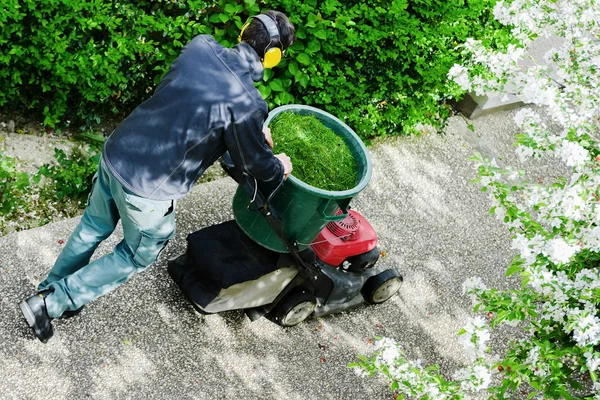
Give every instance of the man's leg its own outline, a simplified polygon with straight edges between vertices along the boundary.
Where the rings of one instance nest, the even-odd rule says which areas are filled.
[[[48,276],[38,287],[39,291],[50,289],[52,282],[56,282],[77,271],[87,264],[98,244],[112,233],[117,223],[119,216],[116,205],[112,199],[110,184],[110,178],[101,161],[93,181],[92,190],[88,199],[86,210],[78,226],[69,240]],[[38,339],[45,343],[53,336],[53,330],[51,322],[52,317],[56,318],[61,316],[68,307],[63,309],[59,314],[49,314],[47,305],[48,291],[44,291],[19,303],[22,312],[28,324],[33,330]],[[76,312],[76,308],[71,310]]]
[[[38,285],[38,291],[48,289],[50,283],[57,281],[75,272],[89,263],[90,258],[100,243],[108,237],[114,230],[119,219],[119,215],[116,205],[113,200],[110,189],[110,177],[101,161],[98,171],[94,177],[92,189],[85,212],[80,221],[45,280]]]
[[[88,302],[114,289],[129,279],[132,275],[145,269],[156,260],[159,254],[173,235],[175,230],[174,201],[155,201],[142,198],[124,190],[120,183],[110,174],[110,191],[123,223],[124,238],[115,248],[113,253],[108,254],[68,275],[57,281],[51,282],[48,287],[54,290],[45,298],[48,315],[53,318],[57,318],[66,310],[76,310]]]

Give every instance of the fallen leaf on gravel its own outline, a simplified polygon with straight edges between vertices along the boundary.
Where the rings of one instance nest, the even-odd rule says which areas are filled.
[[[60,245],[64,244],[64,240],[60,239],[58,241],[59,246]]]
[[[380,329],[383,329],[383,325],[379,323],[375,325],[377,326],[376,327]]]
[[[320,357],[319,361],[322,363],[325,363],[326,361],[327,360],[323,357]]]
[[[324,327],[322,325],[318,325],[317,328],[319,330],[320,330]]]
[[[372,339],[368,339],[367,342],[369,344],[373,344],[373,340]]]

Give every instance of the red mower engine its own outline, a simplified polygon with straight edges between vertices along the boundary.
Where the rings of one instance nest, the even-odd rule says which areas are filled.
[[[353,271],[360,271],[373,266],[379,257],[379,250],[377,247],[377,236],[374,230],[368,221],[359,213],[353,210],[349,210],[348,215],[344,220],[336,222],[329,222],[318,235],[313,242],[312,247],[319,259],[328,264],[348,270]],[[343,214],[340,209],[336,215]]]

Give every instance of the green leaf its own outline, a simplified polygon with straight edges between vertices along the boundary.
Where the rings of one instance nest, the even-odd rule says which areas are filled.
[[[522,271],[522,269],[520,265],[511,265],[507,270],[505,275],[508,276],[510,276],[521,271]]]
[[[219,18],[222,23],[226,23],[227,22],[230,20],[230,16],[226,14],[221,13],[220,15],[219,13]]]
[[[281,92],[277,95],[276,99],[279,104],[288,104],[293,103],[294,99],[292,95],[287,92]]]
[[[320,39],[325,40],[327,39],[327,36],[325,31],[323,30],[319,30],[314,32],[314,36],[315,36]]]
[[[309,42],[307,46],[307,51],[312,52],[310,53],[315,53],[321,50],[321,46],[320,42],[316,40],[313,40]]]
[[[305,65],[309,65],[311,62],[311,60],[309,56],[305,53],[300,53],[296,58],[298,61],[299,62]]]
[[[310,79],[308,75],[306,74],[303,74],[299,80],[299,82],[303,87],[307,87],[308,84]]]
[[[259,92],[260,92],[263,99],[267,99],[270,95],[272,91],[272,90],[269,86],[263,85],[262,85],[258,87]]]
[[[80,136],[102,143],[104,143],[106,140],[105,136],[104,136],[100,134],[94,133],[90,131],[86,131],[81,133]]]
[[[297,75],[300,70],[297,63],[296,62],[292,62],[288,64],[288,69],[293,76]]]
[[[224,9],[226,13],[231,15],[236,13],[236,8],[233,4],[229,3],[225,5]]]
[[[280,79],[275,79],[269,83],[270,88],[274,91],[280,92],[284,91],[284,87]]]
[[[264,71],[263,80],[266,81],[267,81],[273,77],[275,73],[272,69],[265,69]]]

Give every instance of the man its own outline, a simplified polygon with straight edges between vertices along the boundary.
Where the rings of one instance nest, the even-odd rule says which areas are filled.
[[[176,200],[184,196],[206,169],[228,150],[237,168],[263,181],[276,181],[286,178],[292,170],[290,159],[284,154],[273,155],[270,131],[262,128],[268,112],[266,104],[253,84],[263,79],[264,68],[277,65],[284,51],[295,41],[295,30],[285,15],[275,11],[268,11],[251,19],[242,30],[239,43],[232,49],[223,48],[209,35],[198,35],[184,48],[156,89],[153,96],[134,110],[116,129],[106,142],[84,215],[47,277],[37,288],[39,293],[19,303],[23,314],[38,339],[45,343],[53,334],[52,319],[67,318],[78,313],[86,303],[114,289],[153,263],[174,233]],[[120,218],[125,236],[112,252],[91,263],[90,259],[97,246],[112,233]]]

